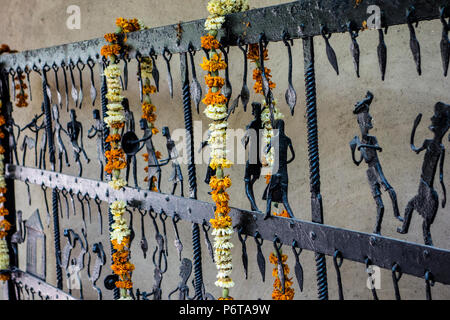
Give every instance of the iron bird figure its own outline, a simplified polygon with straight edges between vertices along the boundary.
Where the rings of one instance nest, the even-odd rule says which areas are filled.
[[[353,113],[357,116],[357,120],[362,134],[361,141],[357,135],[350,143],[353,162],[358,166],[362,163],[363,159],[368,165],[367,176],[371,190],[377,206],[377,214],[376,225],[374,231],[375,234],[380,234],[382,221],[384,213],[384,207],[381,195],[380,187],[382,186],[389,193],[392,203],[394,214],[395,217],[401,221],[404,221],[400,216],[398,206],[396,193],[392,186],[389,184],[383,173],[377,152],[382,152],[382,148],[378,144],[378,142],[375,136],[370,136],[369,131],[373,128],[372,121],[372,117],[369,113],[369,109],[374,97],[371,92],[367,92],[366,98],[356,104]],[[356,160],[355,153],[356,149],[361,152],[360,160]]]
[[[436,216],[439,206],[439,200],[437,192],[433,187],[436,172],[439,162],[439,177],[443,192],[442,209],[446,204],[446,190],[443,179],[443,174],[445,155],[445,149],[442,143],[443,138],[449,129],[450,125],[450,105],[441,102],[437,102],[434,108],[434,114],[431,118],[431,124],[429,128],[434,134],[433,139],[426,139],[421,147],[417,148],[414,144],[414,139],[416,130],[422,118],[422,114],[418,115],[415,121],[411,135],[411,149],[418,154],[426,150],[422,167],[422,172],[418,192],[408,203],[405,210],[405,214],[403,226],[396,231],[403,234],[408,233],[413,211],[415,210],[421,215],[424,220],[422,225],[424,241],[426,245],[433,245],[430,228]]]

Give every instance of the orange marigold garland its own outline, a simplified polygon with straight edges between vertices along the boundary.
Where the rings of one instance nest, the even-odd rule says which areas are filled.
[[[114,190],[119,190],[126,186],[127,182],[120,177],[121,171],[126,168],[127,164],[125,154],[121,146],[121,136],[119,132],[123,128],[125,123],[124,110],[122,103],[124,97],[122,96],[120,80],[121,71],[117,64],[117,55],[124,54],[129,50],[126,44],[126,33],[140,30],[140,22],[136,19],[127,20],[119,17],[116,21],[117,29],[116,33],[106,34],[104,38],[109,44],[104,46],[101,50],[101,54],[107,58],[110,58],[111,63],[104,71],[108,90],[106,96],[108,100],[107,109],[107,116],[104,120],[110,129],[110,134],[107,138],[107,142],[110,143],[111,150],[105,152],[107,163],[105,167],[105,171],[113,176],[109,184]],[[130,238],[131,232],[126,221],[123,216],[126,210],[126,203],[122,201],[115,201],[109,206],[114,219],[110,236],[112,245],[114,250],[113,261],[111,268],[115,274],[120,278],[115,287],[120,289],[120,300],[132,300],[131,296],[129,292],[132,288],[133,284],[131,280],[134,265],[130,263],[129,259],[130,247]]]
[[[153,68],[153,64],[151,58],[147,57],[141,57],[140,60],[141,65],[142,89],[143,100],[142,109],[142,119],[146,119],[149,130],[151,130],[153,135],[159,134],[159,129],[155,126],[155,122],[157,118],[156,111],[156,106],[152,102],[151,95],[157,93],[157,88],[152,84],[153,74],[152,75]],[[147,175],[144,179],[145,183],[150,181],[150,190],[157,192],[158,190],[157,186],[158,182],[157,177]],[[149,157],[148,153],[143,155],[145,161],[148,163],[149,161]],[[159,160],[161,157],[161,153],[158,151],[156,151],[156,156]],[[150,171],[148,166],[143,169],[148,173]]]
[[[0,216],[2,217],[0,221],[0,271],[8,271],[10,267],[9,253],[6,238],[8,232],[11,228],[11,224],[6,220],[6,216],[10,213],[8,211],[4,206],[6,199],[6,190],[5,172],[4,157],[5,149],[0,144]],[[6,281],[10,278],[9,274],[4,272],[0,274],[0,281]],[[5,124],[4,117],[0,114],[0,133],[4,136],[3,132],[1,127]],[[2,107],[2,103],[0,100],[0,110]]]
[[[209,33],[201,39],[202,48],[209,51],[208,59],[204,57],[201,66],[208,74],[205,78],[206,85],[210,88],[203,101],[206,106],[204,114],[214,122],[209,125],[210,137],[208,143],[211,149],[210,164],[211,168],[216,170],[216,176],[211,178],[210,183],[212,199],[216,204],[215,218],[210,221],[213,228],[215,255],[215,260],[218,271],[217,278],[215,285],[223,289],[222,296],[219,300],[234,300],[229,295],[229,289],[235,285],[231,278],[232,268],[232,256],[231,251],[233,247],[231,241],[233,233],[232,220],[228,214],[230,210],[228,203],[230,199],[226,190],[231,187],[231,179],[224,175],[223,169],[231,167],[232,163],[227,158],[226,138],[227,122],[227,98],[220,92],[225,80],[219,75],[219,71],[225,69],[227,66],[221,54],[217,52],[220,46],[217,35],[225,20],[225,15],[230,13],[248,10],[247,0],[209,0],[207,8],[210,14],[205,23],[205,28]]]
[[[281,253],[281,263],[283,271],[284,277],[284,292],[283,290],[283,286],[279,277],[278,263],[278,259],[276,253],[272,252],[269,258],[270,263],[275,266],[272,272],[272,276],[276,279],[275,280],[273,285],[274,289],[272,293],[272,300],[293,300],[295,293],[294,289],[292,287],[293,283],[292,278],[288,278],[290,271],[289,267],[286,262],[287,262],[288,256]],[[289,216],[286,210],[285,210],[280,213],[273,213],[275,216],[279,216],[289,218]]]
[[[5,208],[6,196],[7,191],[5,177],[5,168],[4,159],[5,149],[0,143],[0,218],[1,216],[0,225],[0,281],[6,281],[10,279],[10,276],[8,272],[10,268],[10,263],[8,247],[6,239],[8,232],[11,228],[11,224],[5,219],[9,214],[9,210]],[[28,106],[26,100],[28,96],[23,92],[27,88],[23,81],[19,84],[21,92],[16,96],[19,100],[15,106],[22,107]],[[0,138],[4,140],[5,136],[2,128],[5,124],[5,119],[3,115],[0,115]],[[3,44],[0,48],[0,55],[4,53],[13,53],[17,52],[10,49],[7,45]],[[0,99],[0,112],[2,107],[2,103]],[[22,76],[21,80],[24,80],[23,74]]]

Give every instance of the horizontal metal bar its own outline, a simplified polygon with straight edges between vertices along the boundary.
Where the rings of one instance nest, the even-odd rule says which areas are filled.
[[[446,284],[450,284],[450,273],[448,269],[450,262],[450,251],[443,249],[408,242],[377,235],[370,234],[294,219],[274,217],[264,221],[264,214],[233,208],[230,213],[234,226],[242,226],[244,234],[252,236],[258,231],[263,239],[273,241],[277,235],[283,244],[290,247],[295,239],[301,248],[331,256],[336,250],[340,250],[345,259],[364,263],[367,256],[376,265],[382,268],[391,269],[396,262],[401,268],[403,273],[423,278],[427,269],[432,273],[436,281]],[[214,204],[191,199],[130,188],[117,191],[110,188],[107,183],[42,170],[11,165],[6,166],[6,177],[52,188],[71,190],[75,193],[89,194],[92,199],[98,196],[100,200],[110,202],[117,200],[125,200],[130,206],[145,210],[153,210],[158,213],[163,212],[172,217],[177,214],[184,220],[200,224],[213,218],[215,208]]]
[[[37,300],[41,299],[54,300],[77,300],[77,299],[61,290],[30,274],[25,272],[18,269],[12,270],[11,276],[12,280],[18,285],[23,286],[24,290],[20,292],[23,294],[26,292],[25,287],[29,288],[30,291],[31,287],[34,291],[34,299]],[[40,292],[41,298],[39,295]]]
[[[325,25],[328,33],[347,32],[346,22],[351,21],[357,26],[361,27],[363,22],[367,20],[372,13],[367,13],[367,8],[371,5],[378,5],[382,13],[384,26],[392,26],[406,23],[406,11],[413,3],[416,10],[415,17],[418,21],[437,19],[439,15],[439,6],[446,5],[447,0],[417,0],[413,2],[409,0],[365,0],[362,4],[355,6],[354,1],[318,0],[304,0],[285,4],[255,9],[227,16],[226,22],[223,29],[220,33],[221,43],[228,47],[236,45],[239,36],[246,43],[257,43],[261,33],[264,33],[268,41],[274,42],[283,40],[283,35],[286,31],[292,39],[320,35],[320,25]],[[148,55],[152,47],[160,55],[166,47],[172,53],[188,52],[190,43],[196,51],[201,49],[200,37],[205,33],[204,28],[205,19],[143,30],[129,34],[127,42],[131,47],[130,58],[135,58],[137,50],[143,55]],[[45,64],[51,66],[54,62],[59,66],[63,60],[67,64],[72,58],[75,64],[79,58],[85,63],[89,57],[98,62],[101,47],[106,43],[103,37],[79,42],[0,56],[0,66],[6,70],[36,66],[41,69]]]

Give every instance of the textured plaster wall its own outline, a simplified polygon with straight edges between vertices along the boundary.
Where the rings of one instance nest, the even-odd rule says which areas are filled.
[[[422,48],[423,76],[417,75],[409,48],[409,34],[406,26],[390,28],[386,41],[388,49],[388,63],[386,81],[381,81],[378,69],[376,49],[378,39],[376,31],[364,31],[358,39],[361,50],[361,79],[355,77],[349,50],[349,34],[335,35],[330,40],[337,54],[341,75],[337,77],[326,59],[324,41],[319,37],[315,38],[322,189],[325,222],[331,225],[371,233],[375,222],[376,210],[367,182],[364,164],[357,168],[352,164],[348,142],[360,132],[353,112],[353,105],[370,90],[376,95],[370,111],[374,118],[374,133],[383,149],[380,158],[386,177],[397,191],[399,207],[402,213],[408,201],[417,191],[422,159],[409,149],[409,138],[412,124],[419,111],[424,114],[423,122],[417,131],[417,141],[432,136],[427,129],[435,101],[449,102],[449,81],[442,76],[439,47],[441,25],[439,21],[420,23],[416,32]],[[4,22],[1,41],[18,50],[34,49],[98,37],[115,29],[114,22],[117,16],[142,18],[148,26],[153,27],[206,17],[206,0],[136,1],[17,0],[13,1],[1,0],[0,20]],[[286,118],[286,132],[292,139],[298,158],[289,166],[290,182],[290,202],[297,218],[307,220],[311,219],[308,171],[306,125],[304,107],[303,63],[301,41],[294,41],[294,84],[298,94],[298,103],[295,116],[291,117],[283,97],[287,86],[287,51],[282,43],[270,44],[268,66],[272,71],[277,87],[274,93]],[[235,236],[234,264],[235,268],[233,276],[237,286],[230,292],[237,299],[270,299],[272,287],[271,267],[267,259],[266,283],[262,283],[256,263],[256,247],[252,238],[248,239],[249,269],[249,280],[244,279],[240,255],[241,247]],[[157,127],[168,125],[173,130],[183,127],[179,58],[175,55],[172,61],[172,73],[174,80],[174,98],[170,99],[166,81],[165,63],[161,58],[157,61],[161,74],[161,91],[153,98],[158,110]],[[345,261],[341,270],[346,299],[371,299],[371,293],[366,287],[366,273],[362,264]],[[137,235],[132,248],[132,261],[137,266],[133,277],[136,287],[150,292],[153,284],[153,266],[149,257],[145,261],[139,247],[140,233],[140,217],[136,210],[133,223]],[[399,224],[393,217],[389,196],[383,197],[386,209],[382,232],[387,236],[422,243],[421,217],[414,215],[408,235],[400,235],[395,231]],[[85,129],[84,142],[92,162],[88,165],[84,164],[84,177],[98,179],[95,140],[88,140],[86,134],[92,123],[92,109],[86,89],[83,109],[76,112]],[[25,184],[17,182],[16,205],[27,219],[36,208],[40,209],[42,220],[46,228],[45,205],[40,187],[32,186],[32,207],[28,206]],[[179,265],[175,248],[171,222],[168,220],[169,254],[169,269],[163,279],[163,299],[177,286]],[[300,293],[295,280],[296,299],[316,299],[315,266],[312,252],[303,252],[301,259],[305,273],[304,293]],[[435,246],[450,249],[449,207],[439,210],[432,230]],[[14,117],[21,126],[31,121],[33,115],[39,113],[42,97],[39,77],[32,75],[33,102],[27,109],[15,110]],[[235,165],[229,172],[234,183],[230,191],[232,206],[249,208],[243,185],[244,165]],[[410,299],[424,299],[424,280],[404,275],[400,283],[402,297]],[[241,52],[233,47],[229,54],[232,82],[235,94],[240,90],[243,69]],[[219,291],[214,285],[216,271],[203,242],[203,275],[207,291],[218,297]],[[129,88],[126,94],[137,120],[141,115],[136,77],[136,65],[131,63]],[[96,208],[92,201],[93,217],[87,231],[90,245],[101,240],[109,256],[109,245],[106,227],[102,236],[98,232]],[[81,7],[81,30],[66,29],[66,8],[73,4]],[[47,280],[55,285],[53,238],[48,228],[47,247]],[[381,299],[394,299],[394,294],[390,270],[383,270],[379,295]],[[179,228],[184,247],[183,256],[192,259],[191,234],[190,223],[180,222]],[[230,128],[244,128],[252,117],[240,107],[230,119]],[[330,298],[337,299],[336,279],[332,258],[327,258]],[[198,165],[199,196],[201,200],[209,201],[208,188],[203,182],[207,165]],[[77,218],[61,219],[61,229],[69,227],[81,234],[80,211],[78,207]],[[434,298],[450,299],[450,290],[439,283],[433,289]],[[146,216],[145,230],[152,254],[154,246],[154,233],[151,220]],[[96,294],[87,281],[86,269],[82,273],[85,298],[96,299]],[[253,0],[250,7],[261,7],[286,2],[274,0]],[[154,141],[159,151],[166,155],[165,140],[160,134]],[[167,182],[169,171],[164,167],[162,190],[169,193],[171,186]],[[259,199],[265,187],[264,179],[260,179],[254,189]],[[203,114],[195,114],[193,119],[203,121],[203,128],[207,128],[208,121]],[[144,163],[139,155],[138,169],[141,187]],[[25,269],[25,246],[21,246],[20,266]],[[77,170],[71,157],[72,167],[63,169],[67,173],[76,175]],[[263,249],[267,258],[273,246],[267,242]],[[285,248],[289,257],[288,264],[293,268],[293,259],[290,248]],[[447,183],[450,174],[448,159],[444,170]],[[63,124],[68,122],[68,113],[61,114]],[[109,260],[103,271],[102,278],[109,272]],[[89,73],[84,73],[84,84],[88,87]],[[31,165],[34,159],[31,151],[26,164]],[[252,94],[251,101],[260,101],[262,97]],[[106,207],[103,204],[104,224],[107,220]],[[95,86],[99,89],[98,67]],[[104,290],[105,298],[111,298],[111,293]],[[50,83],[54,87],[53,76],[49,75]],[[263,201],[258,201],[260,208],[265,208]],[[183,166],[183,173],[187,178],[187,169]],[[202,54],[196,56],[197,66]],[[203,73],[198,66],[198,72],[202,79]],[[442,194],[440,187],[436,186],[441,198]],[[100,108],[99,99],[95,108]]]

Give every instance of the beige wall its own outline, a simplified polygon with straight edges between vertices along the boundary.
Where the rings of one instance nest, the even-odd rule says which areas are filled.
[[[373,132],[383,149],[380,158],[386,176],[397,192],[400,209],[403,213],[406,203],[416,193],[423,156],[416,156],[409,148],[409,137],[413,121],[420,111],[424,114],[423,122],[417,132],[417,141],[431,136],[427,128],[436,101],[449,102],[449,82],[442,75],[439,47],[441,25],[439,21],[420,23],[416,33],[422,48],[423,76],[417,76],[409,48],[409,35],[406,26],[391,28],[386,38],[388,50],[388,64],[385,82],[380,81],[376,51],[378,37],[376,32],[364,31],[358,39],[361,50],[361,79],[356,79],[349,51],[349,34],[335,35],[330,39],[338,57],[341,76],[337,77],[327,61],[323,39],[316,37],[316,72],[318,96],[322,189],[324,201],[324,219],[327,224],[370,233],[375,223],[376,209],[367,182],[364,165],[357,167],[352,164],[348,143],[359,131],[352,109],[355,102],[364,97],[368,89],[376,95],[371,112],[375,120]],[[0,20],[4,22],[1,42],[19,50],[39,48],[98,37],[115,29],[114,19],[120,16],[141,18],[151,27],[198,19],[206,16],[206,0],[136,1],[111,1],[1,0]],[[277,87],[274,92],[286,117],[287,133],[293,140],[297,158],[290,166],[290,201],[297,218],[310,220],[309,183],[301,41],[294,41],[294,82],[298,95],[298,103],[295,116],[291,117],[284,102],[284,93],[286,89],[287,52],[282,42],[269,45],[270,61],[266,64],[272,70]],[[237,299],[270,299],[272,288],[271,266],[267,260],[266,282],[262,284],[256,263],[256,249],[253,239],[248,239],[249,267],[249,280],[244,279],[240,255],[240,245],[235,236],[234,262],[236,287],[230,293]],[[158,115],[157,126],[169,125],[171,129],[184,128],[182,110],[179,59],[175,56],[172,62],[175,95],[172,101],[167,90],[165,66],[162,59],[157,60],[161,75],[161,92],[154,97]],[[366,273],[362,264],[345,261],[342,270],[345,297],[349,299],[371,299],[371,293],[366,287]],[[133,276],[136,287],[150,292],[153,284],[153,266],[150,258],[144,260],[139,246],[140,234],[140,216],[136,213],[133,220],[136,236],[132,250],[132,259],[137,268]],[[400,239],[422,243],[421,217],[414,215],[409,235],[400,235],[395,231],[399,224],[393,217],[389,197],[384,195],[386,210],[382,233]],[[312,252],[304,252],[301,257],[305,274],[305,292],[300,293],[295,280],[296,299],[316,299],[315,267]],[[27,206],[25,184],[18,182],[16,198],[17,209],[23,210],[26,219],[38,206],[45,225],[45,208],[40,187],[32,187],[33,206]],[[172,226],[168,220],[169,250],[169,269],[163,279],[163,298],[178,284],[179,264],[173,242]],[[230,191],[232,207],[250,208],[244,194],[244,165],[235,165],[229,172],[234,183]],[[435,245],[444,248],[450,248],[449,207],[439,211],[432,229]],[[39,113],[42,96],[39,78],[32,76],[34,99],[28,110],[15,110],[14,115],[20,125],[30,122],[33,114]],[[400,283],[402,297],[412,299],[424,299],[424,280],[404,275]],[[235,94],[240,90],[242,71],[242,53],[234,47],[230,53],[230,70]],[[203,273],[207,291],[219,296],[219,290],[214,286],[215,270],[203,243]],[[140,115],[139,96],[135,75],[136,67],[133,63],[130,68],[130,85],[126,93],[137,119]],[[80,5],[82,15],[81,30],[67,30],[65,23],[67,18],[66,7],[72,4]],[[95,141],[89,141],[85,135],[85,144],[93,161],[85,166],[84,177],[98,179]],[[95,205],[93,202],[93,223],[88,225],[89,244],[102,241],[107,255],[109,251],[108,235],[100,236],[97,231]],[[394,299],[394,293],[390,271],[385,269],[382,273],[381,290],[377,291],[381,299]],[[191,230],[189,223],[180,222],[179,228],[184,246],[183,256],[192,259]],[[53,241],[50,229],[47,244],[48,280],[55,284]],[[92,124],[92,109],[86,89],[83,111],[77,111],[86,131]],[[252,119],[249,111],[246,115],[240,107],[231,118],[231,128],[243,128]],[[198,165],[199,199],[209,201],[208,188],[203,182],[207,165]],[[328,259],[330,298],[337,299],[337,286],[332,260]],[[437,283],[433,290],[434,298],[450,299],[449,289]],[[150,244],[149,255],[153,252],[155,242],[151,221],[146,217],[146,234]],[[69,222],[65,217],[61,221],[61,228],[71,227],[80,234],[82,226],[72,216]],[[90,288],[85,270],[83,270],[85,298],[96,299],[96,292]],[[286,1],[250,1],[252,8],[278,4]],[[166,154],[165,139],[161,135],[154,140],[159,150]],[[163,172],[163,191],[169,192],[170,186],[167,182],[169,173],[166,167]],[[254,189],[259,199],[265,185],[262,178]],[[207,127],[207,120],[204,116],[195,114],[193,119],[203,121],[203,128]],[[68,174],[76,174],[77,170],[71,157],[72,168],[65,169]],[[139,156],[139,173],[142,178],[144,163]],[[266,244],[263,249],[266,256],[271,252],[271,244]],[[447,160],[445,174],[447,183],[450,172]],[[84,82],[88,87],[89,75],[85,71]],[[63,123],[68,122],[68,114],[62,113]],[[251,99],[258,101],[262,98],[252,94]],[[32,165],[33,157],[31,153],[27,163]],[[24,268],[24,255],[21,255],[21,267]],[[104,205],[104,223],[108,219]],[[293,256],[287,262],[293,268]],[[105,298],[112,298],[105,289]],[[187,179],[186,166],[182,172]],[[202,77],[203,73],[197,66],[197,71]],[[195,57],[198,64],[202,55]],[[109,272],[106,265],[103,276]],[[260,208],[264,208],[263,202],[259,201]],[[99,89],[98,75],[95,80]],[[441,188],[437,187],[441,198]]]

